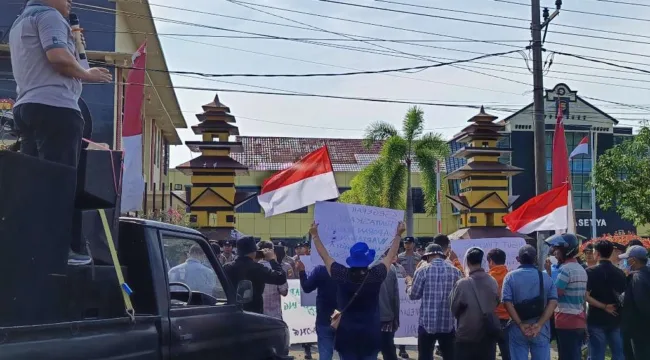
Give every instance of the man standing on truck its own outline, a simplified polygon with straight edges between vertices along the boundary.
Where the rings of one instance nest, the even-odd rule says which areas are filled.
[[[172,268],[168,271],[169,283],[178,282],[186,284],[193,291],[197,291],[212,296],[216,297],[217,293],[216,289],[217,279],[215,272],[211,269],[203,265],[205,255],[201,247],[197,244],[191,246],[189,251],[187,260],[183,263]]]
[[[271,249],[263,249],[264,259],[270,264],[270,269],[261,264],[256,261],[257,246],[253,237],[244,237],[237,240],[237,252],[239,255],[233,262],[227,263],[224,267],[225,272],[231,284],[236,288],[240,281],[248,280],[252,282],[253,292],[253,298],[251,302],[243,305],[243,310],[263,314],[263,295],[265,284],[278,285],[282,285],[287,281],[287,277],[281,266],[277,261],[275,252]]]
[[[106,68],[91,68],[86,70],[79,64],[75,40],[68,19],[71,7],[71,0],[28,0],[24,9],[12,25],[9,36],[10,53],[13,75],[17,85],[17,100],[13,108],[14,122],[21,136],[20,151],[25,154],[76,168],[81,150],[84,121],[78,103],[82,90],[82,81],[97,83],[109,83],[113,78]],[[91,262],[89,257],[76,254],[70,250],[68,264],[73,265],[83,265]]]

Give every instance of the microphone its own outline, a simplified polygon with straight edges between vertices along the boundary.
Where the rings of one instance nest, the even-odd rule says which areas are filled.
[[[81,29],[79,20],[78,16],[74,13],[69,13],[69,22],[75,39],[76,47],[78,54],[79,58],[79,62],[83,68],[88,69],[90,68],[87,57],[85,49],[81,37],[81,33],[82,29]]]

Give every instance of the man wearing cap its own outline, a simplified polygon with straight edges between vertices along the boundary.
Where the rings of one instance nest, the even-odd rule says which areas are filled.
[[[610,261],[616,266],[625,271],[627,270],[625,267],[625,262],[620,260],[620,255],[626,252],[626,246],[622,244],[616,242],[612,242],[614,249],[610,258]]]
[[[623,335],[625,358],[627,360],[643,360],[650,359],[650,341],[648,341],[646,333],[650,319],[650,270],[647,266],[648,260],[648,252],[643,246],[633,245],[628,248],[625,254],[620,255],[620,258],[626,260],[631,271],[627,278],[627,284],[624,297],[621,329]]]
[[[231,284],[236,288],[240,282],[246,280],[251,281],[253,289],[253,298],[251,302],[243,305],[243,310],[262,314],[264,310],[263,301],[263,295],[265,284],[276,285],[280,286],[286,283],[287,277],[281,266],[277,261],[275,252],[271,249],[263,249],[264,259],[268,261],[270,268],[268,268],[256,261],[256,256],[258,248],[253,237],[244,237],[237,240],[236,246],[239,255],[235,260],[224,265],[224,270]]]
[[[464,275],[464,271],[463,267],[458,258],[451,248],[451,241],[446,235],[442,234],[437,234],[434,238],[433,242],[441,246],[446,256],[446,261],[454,266]]]
[[[438,341],[443,360],[454,360],[454,333],[455,321],[451,311],[449,298],[455,284],[462,276],[459,270],[446,261],[446,256],[442,248],[436,244],[429,244],[422,258],[429,264],[420,268],[415,274],[415,279],[410,276],[406,278],[407,293],[411,300],[422,299],[419,314],[418,341],[418,352],[420,360],[433,360],[434,344]]]
[[[235,261],[237,257],[233,252],[233,245],[235,245],[235,241],[231,240],[227,240],[223,242],[223,245],[222,252],[219,256],[219,260],[222,265]]]
[[[538,271],[535,265],[537,254],[536,249],[530,245],[524,245],[518,252],[517,260],[520,264],[519,268],[507,274],[503,283],[502,298],[505,308],[512,320],[507,332],[511,358],[516,360],[521,359],[528,359],[529,353],[534,360],[541,359],[550,359],[550,349],[551,335],[550,320],[557,305],[557,289],[553,281],[548,274]],[[540,295],[540,279],[542,286]]]
[[[282,319],[282,312],[281,297],[287,296],[288,292],[288,284],[285,280],[285,283],[281,285],[265,285],[263,295],[262,293],[264,314],[275,318]],[[261,240],[258,245],[258,249],[263,251],[266,249],[274,251],[274,246],[272,242],[265,240]],[[269,269],[271,269],[270,261],[263,259],[259,263]],[[283,271],[287,272],[288,269],[283,267]]]

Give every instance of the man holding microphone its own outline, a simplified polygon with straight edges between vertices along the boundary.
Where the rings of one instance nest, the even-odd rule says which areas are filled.
[[[13,24],[9,36],[9,41],[13,74],[17,84],[17,100],[13,109],[15,125],[19,131],[21,138],[20,151],[27,155],[77,168],[81,149],[84,122],[78,103],[82,90],[82,81],[106,83],[112,81],[112,76],[107,69],[101,68],[86,69],[79,64],[79,58],[74,36],[68,20],[72,4],[71,0],[28,0],[24,9]],[[89,258],[78,256],[71,252],[69,262],[72,266],[90,262]]]

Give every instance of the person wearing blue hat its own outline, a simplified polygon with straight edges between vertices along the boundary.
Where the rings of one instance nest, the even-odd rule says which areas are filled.
[[[626,360],[641,360],[650,359],[650,342],[648,342],[646,334],[647,328],[650,323],[650,270],[647,266],[648,260],[648,251],[642,246],[634,245],[627,248],[626,252],[618,257],[626,261],[631,272],[627,277],[627,286],[624,294],[623,305],[621,329],[622,330],[624,351]]]
[[[588,276],[585,269],[576,260],[579,250],[579,241],[574,234],[567,233],[565,234],[557,234],[545,239],[545,243],[550,247],[553,254],[561,266],[555,281],[558,294],[558,304],[555,314],[555,325],[557,337],[559,360],[571,360],[580,359],[582,355],[582,346],[586,336],[587,325],[585,307]]]
[[[377,266],[369,267],[375,260],[376,252],[363,242],[357,242],[349,249],[349,255],[346,260],[347,267],[335,261],[330,255],[320,238],[318,232],[318,224],[313,223],[310,232],[314,245],[326,268],[331,277],[337,285],[337,309],[332,316],[332,325],[335,329],[335,349],[339,354],[341,360],[376,360],[381,346],[381,327],[379,313],[379,295],[381,287],[392,264],[392,259],[397,255],[402,235],[406,229],[404,223],[400,222],[397,228],[387,255]]]

